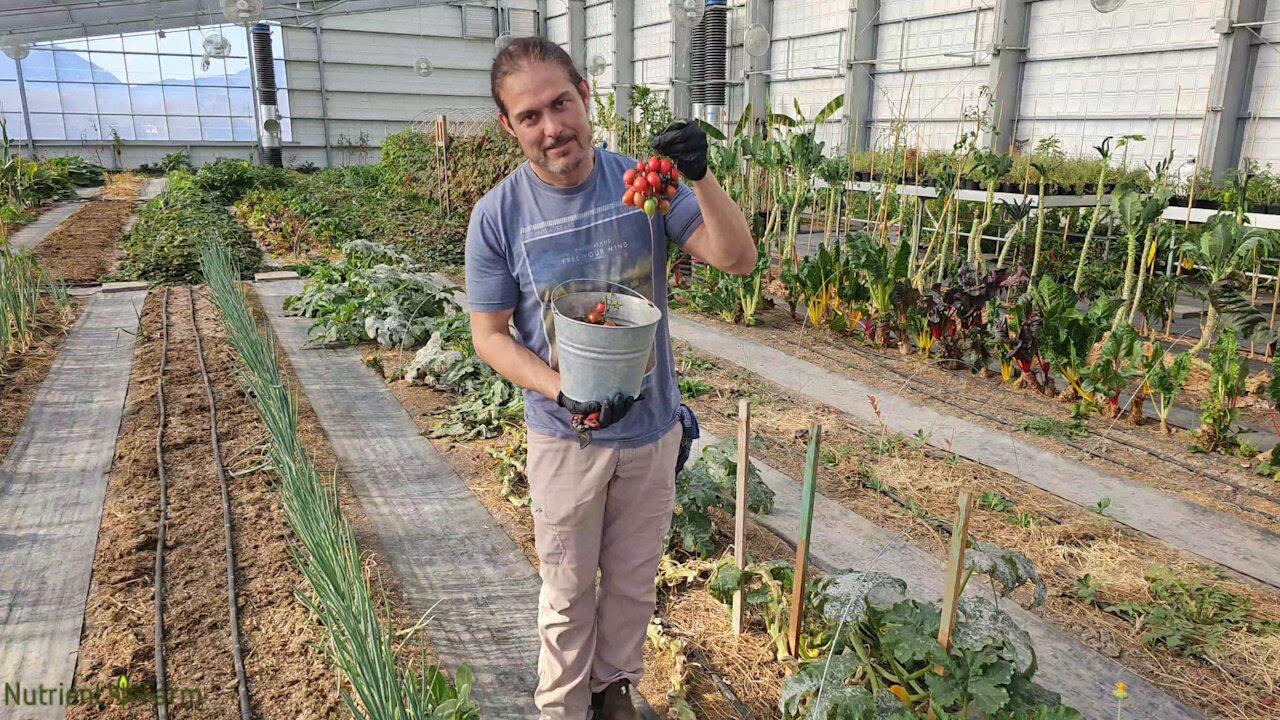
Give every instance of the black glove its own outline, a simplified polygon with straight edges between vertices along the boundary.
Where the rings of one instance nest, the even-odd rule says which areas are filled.
[[[708,159],[708,144],[706,135],[697,123],[686,121],[679,121],[672,124],[652,141],[652,146],[656,152],[672,159],[682,175],[692,181],[699,181],[706,175]]]
[[[635,403],[643,399],[643,395],[634,397],[616,394],[604,403],[594,401],[582,402],[571,399],[559,392],[556,401],[558,405],[567,409],[571,414],[571,424],[574,430],[579,432],[601,430],[621,420]]]

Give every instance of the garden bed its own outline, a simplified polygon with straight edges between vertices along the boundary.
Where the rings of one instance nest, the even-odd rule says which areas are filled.
[[[895,350],[882,350],[822,328],[817,328],[792,320],[783,306],[763,309],[754,328],[729,323],[701,314],[698,319],[729,333],[760,342],[831,371],[875,385],[929,407],[1002,432],[1015,433],[1021,439],[1125,479],[1167,491],[1265,529],[1280,531],[1280,488],[1274,480],[1252,472],[1253,460],[1214,453],[1189,453],[1187,447],[1196,441],[1194,432],[1171,427],[1172,435],[1164,435],[1155,421],[1149,419],[1141,426],[1133,426],[1126,417],[1115,420],[1097,416],[1080,423],[1070,417],[1071,403],[1001,383],[999,377],[986,378],[966,372],[951,371],[912,355],[905,358]]]
[[[65,220],[38,245],[34,251],[41,264],[56,278],[73,285],[95,284],[112,273],[117,263],[117,245],[124,232],[125,225],[134,211],[134,202],[130,200],[94,200],[85,203],[72,216]]]
[[[338,717],[345,714],[332,667],[324,652],[324,634],[295,593],[307,587],[290,552],[297,546],[281,506],[278,487],[264,460],[265,426],[238,383],[236,360],[214,308],[199,290],[195,300],[196,319],[218,412],[218,431],[228,479],[240,625],[250,703],[256,718]],[[164,391],[167,405],[163,455],[168,487],[163,608],[168,687],[179,703],[183,690],[200,692],[200,707],[177,716],[238,717],[236,674],[230,649],[222,507],[212,461],[209,418],[186,288],[170,292]],[[164,339],[163,290],[155,290],[146,299],[127,401],[106,497],[75,680],[81,688],[113,687],[123,675],[136,687],[155,688],[154,575],[159,497],[156,470],[156,439],[159,426],[157,379]],[[395,579],[379,570],[379,554],[355,498],[340,476],[335,479],[345,515],[361,535],[365,563],[377,586],[387,590],[398,626],[409,627],[415,621],[396,588]],[[332,456],[302,395],[299,433],[307,451],[321,467],[332,467]],[[107,707],[78,706],[69,710],[70,718],[137,717],[135,710],[108,703]],[[408,650],[429,651],[420,638],[412,638]]]
[[[1212,583],[1253,603],[1250,614],[1258,620],[1280,621],[1280,598],[1249,583],[1217,577],[1218,573],[1186,554],[1122,529],[1103,518],[980,465],[924,448],[918,440],[857,423],[829,408],[788,395],[755,374],[723,368],[713,359],[677,343],[677,359],[688,401],[706,427],[722,437],[735,433],[737,396],[746,395],[753,400],[753,432],[759,445],[753,456],[795,478],[801,477],[804,456],[792,438],[802,435],[810,422],[818,418],[825,428],[819,489],[851,510],[892,531],[902,533],[941,560],[949,553],[949,528],[958,491],[969,488],[980,501],[968,525],[971,537],[1026,554],[1035,564],[1049,591],[1043,616],[1191,706],[1207,708],[1231,718],[1271,717],[1280,705],[1275,685],[1280,635],[1228,632],[1206,661],[1157,645],[1143,645],[1134,623],[1105,608],[1129,602],[1149,602],[1147,574],[1157,566],[1168,568],[1180,579]],[[1013,599],[1027,601],[1021,589]]]

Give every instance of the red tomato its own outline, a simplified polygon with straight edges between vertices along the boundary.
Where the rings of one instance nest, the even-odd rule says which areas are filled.
[[[656,156],[652,156],[648,162],[648,170],[655,172],[659,170],[661,164],[661,160]]]
[[[678,182],[679,178],[679,173],[677,168],[673,165],[670,173],[671,179],[673,183]]]
[[[672,184],[667,186],[665,192],[665,196],[667,200],[674,200],[677,193],[677,189],[676,185]]]
[[[626,185],[630,186],[633,182],[636,177],[637,171],[633,169],[629,169],[624,172],[623,180]]]
[[[647,169],[644,161],[637,161],[636,168],[637,172],[643,172]]]
[[[670,174],[672,166],[671,160],[663,158],[661,161],[659,170],[664,174]]]
[[[649,186],[656,189],[661,188],[662,184],[662,181],[659,175],[656,171],[650,171],[646,177]]]
[[[634,201],[634,191],[630,189],[627,189],[623,196],[622,201],[625,206],[629,206],[633,205]]]
[[[649,189],[649,184],[645,176],[638,176],[632,186],[632,188],[635,192],[644,195]]]

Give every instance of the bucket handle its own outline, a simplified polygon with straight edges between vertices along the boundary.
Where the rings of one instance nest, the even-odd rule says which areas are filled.
[[[587,278],[573,278],[561,282],[551,291],[550,300],[552,303],[560,297],[564,296],[568,292],[562,292],[562,289],[568,284],[577,282],[600,283],[614,288],[618,288],[633,296],[640,299],[649,304],[654,305],[653,301],[631,288],[627,286],[617,283],[611,281]]]

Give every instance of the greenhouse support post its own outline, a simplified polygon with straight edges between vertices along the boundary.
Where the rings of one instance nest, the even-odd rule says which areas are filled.
[[[586,65],[586,21],[585,0],[566,0],[569,43],[569,53],[580,74],[584,77],[588,76]]]
[[[771,68],[771,53],[766,53],[759,58],[744,53],[746,60],[746,100],[751,109],[751,135],[763,138],[767,124],[768,110],[768,87],[769,77],[768,72]],[[773,0],[749,0],[747,7],[747,25],[760,24],[772,35],[773,29]]]
[[[987,84],[992,90],[992,110],[994,123],[983,139],[984,146],[999,152],[1007,152],[1011,146],[1016,128],[1017,112],[1022,80],[1022,65],[1027,51],[1027,12],[1028,0],[998,0],[995,4],[995,24]]]
[[[746,565],[746,548],[747,485],[749,477],[750,401],[742,397],[739,401],[739,424],[738,431],[734,537],[734,563],[740,569]],[[743,592],[740,588],[734,592],[732,602],[732,628],[734,635],[741,635],[744,617]]]
[[[22,108],[22,114],[24,125],[27,144],[31,159],[36,159],[36,149],[29,109],[29,104],[26,92],[22,63],[22,59],[15,59],[16,82],[20,97]]]
[[[793,657],[798,656],[803,619],[805,588],[816,486],[816,479],[821,432],[821,424],[813,423],[810,428],[804,479],[802,488],[800,525],[797,537],[797,547],[793,581],[791,614],[788,635],[788,650]]]
[[[946,570],[942,611],[938,640],[945,650],[950,650],[951,636],[955,626],[959,598],[963,588],[963,579],[964,559],[967,543],[967,531],[972,503],[972,497],[970,491],[961,491],[958,501],[959,509],[953,530],[951,551]]]
[[[870,127],[872,116],[873,80],[870,72],[876,59],[877,18],[879,14],[879,0],[850,0],[850,13],[846,47],[846,79],[845,88],[846,146],[854,151],[865,151],[870,145]]]
[[[634,4],[629,2],[612,2],[614,58],[613,67],[615,106],[617,118],[630,121],[632,115],[631,98],[634,80]]]
[[[1213,72],[1210,79],[1208,103],[1203,138],[1203,152],[1197,163],[1199,167],[1210,168],[1214,180],[1221,180],[1227,171],[1237,166],[1241,147],[1240,118],[1247,113],[1253,74],[1251,70],[1258,56],[1251,52],[1255,35],[1251,29],[1239,25],[1263,20],[1266,10],[1266,0],[1226,0],[1223,16],[1217,19],[1214,28],[1219,37]]]

